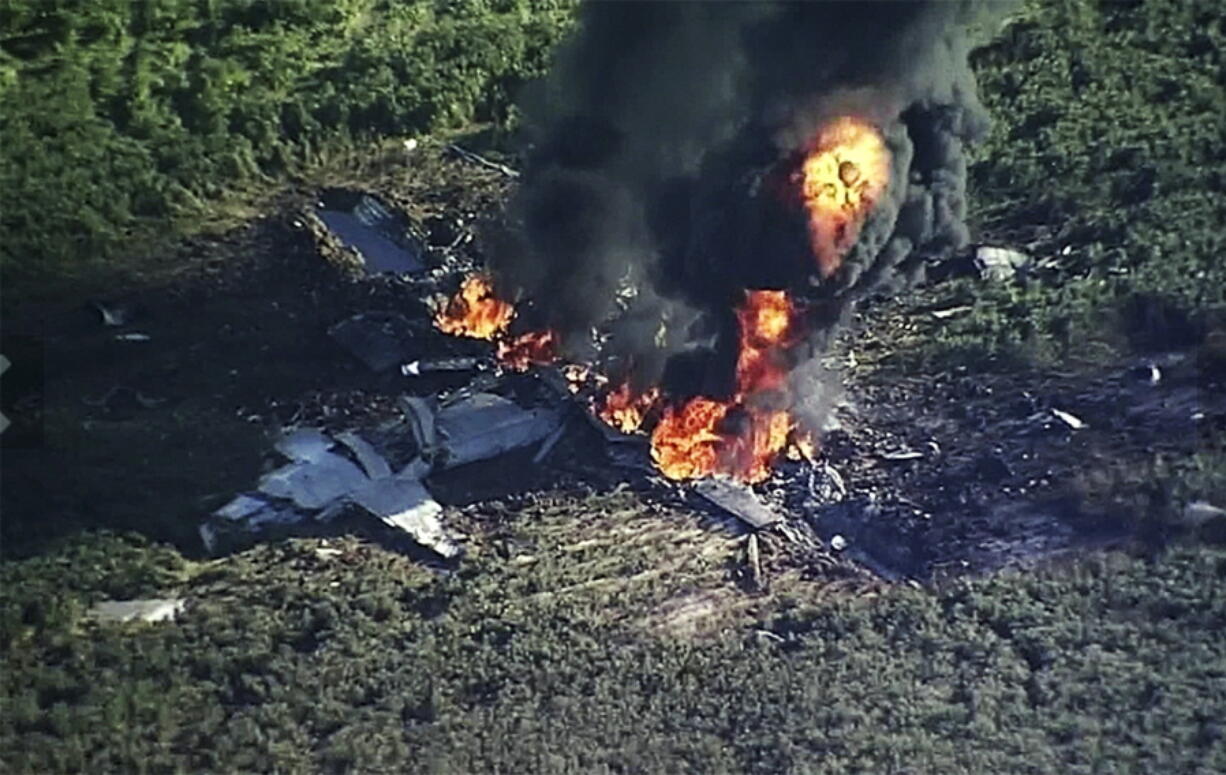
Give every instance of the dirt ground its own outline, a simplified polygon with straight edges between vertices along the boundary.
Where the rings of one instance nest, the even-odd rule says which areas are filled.
[[[1219,366],[1197,350],[1151,352],[1093,364],[1070,364],[1064,367],[960,367],[946,371],[916,371],[902,355],[919,344],[916,320],[931,314],[915,302],[868,312],[845,342],[842,357],[861,361],[844,372],[844,403],[835,410],[841,427],[824,438],[826,459],[839,471],[847,492],[842,511],[826,509],[827,531],[841,531],[868,556],[861,559],[886,575],[926,578],[1033,565],[1089,548],[1126,545],[1155,553],[1185,529],[1167,481],[1160,480],[1161,461],[1183,459],[1212,449],[1226,419]]]

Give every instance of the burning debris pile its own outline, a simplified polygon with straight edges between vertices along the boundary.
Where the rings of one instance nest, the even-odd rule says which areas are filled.
[[[402,419],[415,428],[412,457],[392,460],[390,475],[372,473],[338,436],[327,463],[358,472],[325,503],[316,503],[282,481],[316,475],[319,461],[296,460],[264,477],[257,491],[216,513],[230,521],[319,519],[354,504],[444,554],[428,477],[446,467],[538,444],[534,464],[547,457],[568,428],[562,404],[581,406],[584,418],[605,431],[610,461],[632,448],[638,462],[673,481],[704,480],[692,491],[755,528],[773,522],[772,513],[745,484],[764,484],[782,459],[814,461],[831,394],[819,363],[832,334],[861,298],[895,288],[965,243],[963,147],[986,128],[966,59],[965,27],[978,13],[969,2],[784,4],[594,3],[583,7],[580,29],[528,111],[535,140],[502,222],[485,233],[484,267],[437,266],[428,286],[433,327],[458,345],[442,357],[401,364],[400,375],[434,385],[473,371],[468,387],[444,387],[437,411],[421,412],[422,398],[408,400]],[[399,326],[366,315],[331,330],[333,338],[356,353],[375,341],[378,358],[362,358],[376,371],[390,370],[402,349],[383,345]],[[508,418],[489,433],[463,395],[476,394]],[[442,436],[452,452],[436,458],[420,429],[457,418]],[[552,397],[515,406],[516,380],[552,390]],[[459,344],[463,338],[489,343],[486,353]]]
[[[813,444],[784,408],[770,405],[770,393],[782,390],[788,375],[783,355],[796,336],[794,321],[797,315],[784,291],[749,292],[736,312],[741,333],[734,394],[723,401],[700,395],[678,404],[668,404],[658,386],[636,391],[628,379],[611,388],[608,379],[589,368],[572,366],[564,371],[573,393],[591,392],[591,411],[611,426],[627,434],[641,430],[649,419],[655,421],[651,436],[651,457],[664,475],[674,479],[690,479],[721,473],[752,483],[767,478],[772,460],[786,449],[795,454],[811,455]],[[488,277],[473,275],[465,279],[456,295],[440,306],[434,324],[445,333],[497,341],[497,359],[504,368],[520,372],[534,365],[549,365],[558,360],[557,337],[552,330],[526,332],[513,337],[506,332],[515,315],[514,307],[491,294]],[[735,432],[725,431],[735,422],[741,425]]]
[[[440,331],[496,341],[500,362],[513,370],[562,360],[579,364],[576,391],[590,391],[594,412],[622,432],[649,432],[652,460],[663,474],[676,480],[723,474],[751,483],[764,480],[778,456],[811,454],[822,407],[809,364],[858,298],[891,287],[965,241],[963,146],[983,131],[986,123],[966,61],[965,27],[978,11],[968,2],[789,4],[589,4],[583,10],[579,34],[562,53],[550,79],[528,112],[537,140],[504,229],[493,238],[489,276],[470,276],[435,318]]]

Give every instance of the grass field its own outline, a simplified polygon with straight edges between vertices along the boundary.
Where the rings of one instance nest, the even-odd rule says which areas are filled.
[[[575,503],[582,513],[532,508],[451,577],[439,577],[402,558],[352,541],[332,541],[336,556],[320,556],[317,540],[265,546],[206,565],[186,564],[175,552],[119,538],[91,536],[42,557],[4,566],[3,630],[5,711],[0,721],[0,749],[12,772],[498,772],[1214,772],[1226,767],[1221,721],[1226,705],[1226,650],[1218,633],[1226,621],[1226,553],[1179,549],[1153,564],[1118,556],[1091,556],[1071,568],[960,583],[935,591],[895,588],[860,596],[785,581],[748,611],[711,576],[736,546],[673,515],[668,521],[614,495]],[[179,625],[98,625],[81,618],[85,605],[98,597],[185,593],[192,606]],[[709,592],[696,626],[670,627],[669,621],[704,588]],[[611,553],[611,526],[641,536]],[[663,566],[684,570],[637,581],[635,573]],[[67,567],[91,569],[65,583]]]
[[[346,151],[378,145],[380,138],[410,137],[478,122],[507,123],[511,95],[524,80],[542,72],[551,48],[567,27],[573,3],[568,0],[443,1],[331,0],[262,0],[258,2],[144,2],[140,0],[8,0],[0,10],[0,224],[6,236],[0,248],[0,264],[11,292],[122,268],[139,275],[160,241],[235,222],[226,215],[242,202],[257,202],[290,178]]]
[[[952,285],[941,292],[954,299],[974,295],[978,314],[950,323],[938,335],[956,351],[1009,353],[1028,358],[1064,358],[1092,353],[1096,347],[1163,347],[1193,344],[1209,329],[1222,327],[1226,282],[1221,224],[1226,223],[1226,96],[1226,24],[1212,1],[1076,2],[1028,2],[995,39],[972,54],[982,96],[995,121],[989,138],[974,151],[970,182],[972,232],[981,240],[1022,248],[1050,264],[1023,283],[985,291]]]

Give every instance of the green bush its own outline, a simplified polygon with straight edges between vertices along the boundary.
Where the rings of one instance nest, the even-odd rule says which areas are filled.
[[[4,565],[2,602],[22,610],[49,596],[76,603],[66,615],[33,623],[20,642],[1,643],[0,765],[14,772],[695,772],[1033,772],[1211,772],[1226,766],[1220,721],[1226,702],[1221,688],[1226,649],[1218,633],[1226,615],[1226,599],[1218,593],[1226,556],[1213,549],[1178,549],[1157,563],[1094,555],[1075,567],[954,583],[939,590],[890,589],[869,598],[828,595],[825,602],[780,607],[700,642],[647,631],[586,605],[601,600],[598,590],[541,601],[521,593],[535,571],[489,551],[466,561],[458,573],[443,578],[390,553],[346,540],[343,559],[319,560],[310,540],[258,547],[192,577],[160,577],[170,551],[110,537],[82,537],[61,551]],[[191,603],[176,625],[94,624],[81,615],[88,601],[125,590],[130,594],[183,594]],[[528,518],[505,526],[520,541],[561,555],[559,541]],[[120,556],[104,570],[79,574],[100,553]],[[427,600],[441,596],[449,601],[442,611]]]
[[[136,247],[136,237],[200,215],[218,196],[291,168],[323,144],[364,142],[379,137],[421,133],[505,118],[515,87],[542,71],[551,49],[570,21],[569,0],[161,0],[6,0],[0,7],[0,263],[10,273],[72,272]]]
[[[976,151],[970,170],[972,223],[981,238],[1027,248],[1052,266],[1022,292],[989,292],[981,304],[986,313],[951,323],[951,336],[973,340],[992,350],[1016,350],[1019,336],[1066,353],[1069,345],[1092,335],[1096,326],[1112,320],[1121,303],[1138,294],[1153,294],[1187,310],[1202,310],[1226,304],[1226,266],[1220,259],[1226,244],[1226,133],[1226,27],[1221,22],[1221,4],[1212,0],[1156,0],[1144,3],[1109,0],[1030,0],[999,34],[971,55],[983,99],[995,119],[990,136]]]

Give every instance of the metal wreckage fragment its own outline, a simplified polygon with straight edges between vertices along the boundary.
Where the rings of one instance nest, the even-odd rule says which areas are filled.
[[[464,395],[442,406],[431,400],[405,396],[400,403],[403,416],[396,429],[415,441],[416,455],[397,467],[388,454],[354,430],[330,434],[316,428],[288,429],[273,446],[289,462],[262,476],[253,492],[242,493],[214,512],[199,529],[206,549],[215,552],[224,533],[251,533],[267,526],[330,521],[349,507],[356,507],[410,536],[415,542],[450,560],[462,551],[439,520],[443,510],[422,481],[430,473],[497,457],[552,437],[561,427],[561,411],[544,408],[525,409],[503,396],[481,392]]]

